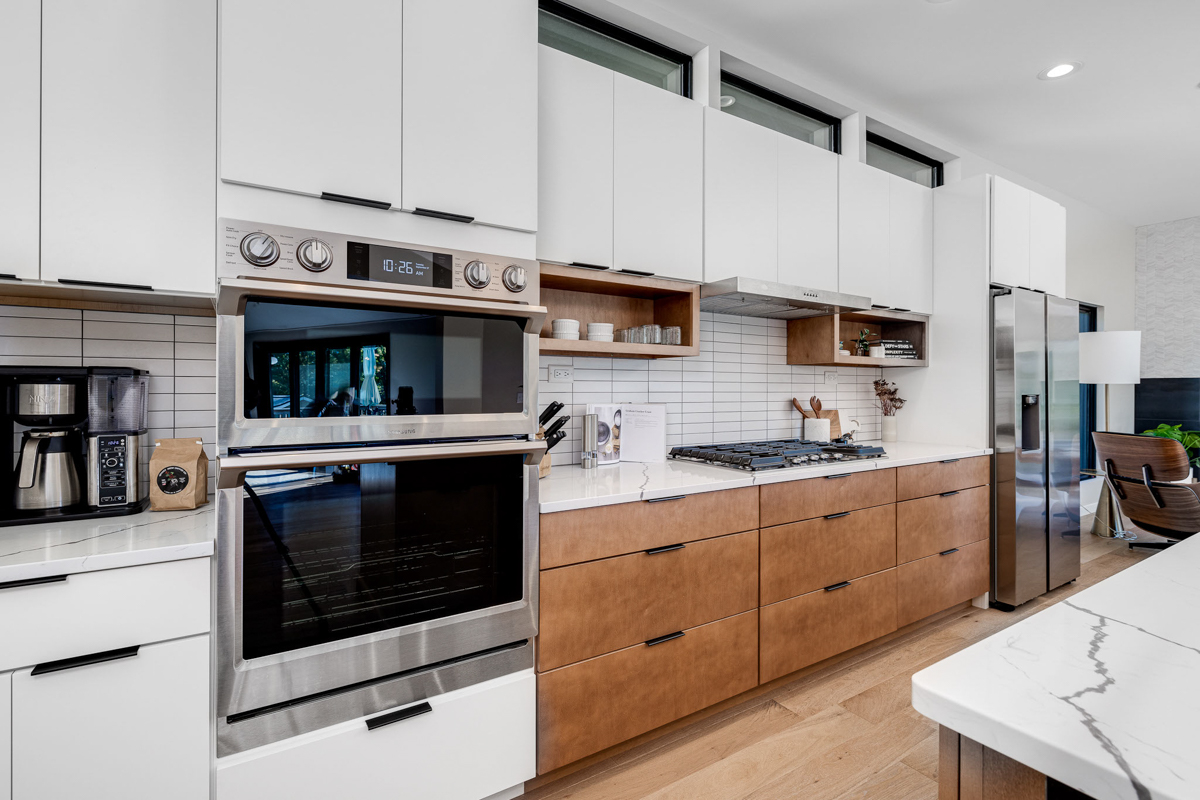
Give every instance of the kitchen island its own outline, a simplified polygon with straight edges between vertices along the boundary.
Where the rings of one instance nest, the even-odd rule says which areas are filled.
[[[1200,536],[1178,544],[920,672],[912,678],[913,707],[942,725],[941,798],[1026,798],[1079,797],[1056,785],[1055,781],[1097,800],[1182,800],[1200,797],[1200,735],[1194,721],[1200,713],[1200,616]]]

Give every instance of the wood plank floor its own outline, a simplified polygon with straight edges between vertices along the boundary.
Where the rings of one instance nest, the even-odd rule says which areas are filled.
[[[849,657],[794,678],[783,678],[747,699],[692,718],[638,740],[627,749],[594,757],[570,774],[550,775],[524,796],[530,800],[773,800],[792,797],[807,800],[937,800],[937,726],[910,707],[911,674],[1151,555],[1153,551],[1130,551],[1125,543],[1085,534],[1082,547],[1082,578],[1010,612],[965,608],[887,641],[852,652]],[[1085,520],[1084,531],[1090,530],[1090,518]]]

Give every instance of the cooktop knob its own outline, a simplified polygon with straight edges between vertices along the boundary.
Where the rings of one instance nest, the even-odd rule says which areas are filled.
[[[464,269],[464,278],[471,287],[478,289],[482,289],[489,285],[491,278],[490,268],[483,262],[477,260],[469,262]]]
[[[280,249],[274,238],[264,232],[256,232],[247,235],[241,242],[240,247],[241,254],[250,263],[257,266],[268,266],[278,260]]]
[[[527,282],[526,269],[517,265],[509,265],[504,271],[502,275],[503,282],[506,288],[512,292],[521,292],[526,288]]]
[[[309,239],[300,243],[297,249],[297,259],[304,269],[314,272],[321,272],[329,268],[332,264],[332,251],[329,245],[318,239]]]

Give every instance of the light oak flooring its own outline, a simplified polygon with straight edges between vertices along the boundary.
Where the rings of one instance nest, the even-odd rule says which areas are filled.
[[[1010,612],[964,608],[878,644],[863,647],[839,661],[816,666],[816,670],[779,679],[753,693],[640,738],[617,753],[618,748],[563,770],[529,785],[528,800],[751,800],[794,798],[805,800],[937,800],[937,725],[911,709],[909,684],[913,673],[1153,554],[1144,550],[1130,551],[1125,543],[1085,534],[1081,549],[1083,563],[1081,579]],[[1085,518],[1084,531],[1090,530],[1090,518]]]

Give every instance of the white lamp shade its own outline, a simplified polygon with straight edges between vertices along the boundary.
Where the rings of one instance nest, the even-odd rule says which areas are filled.
[[[1081,333],[1079,339],[1079,382],[1086,384],[1140,384],[1140,353],[1141,331],[1103,331]]]

